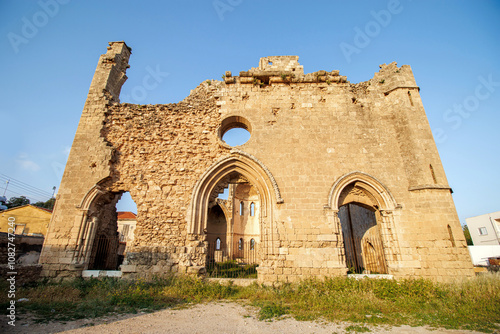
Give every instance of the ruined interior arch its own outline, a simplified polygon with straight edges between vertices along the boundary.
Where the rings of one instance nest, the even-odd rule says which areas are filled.
[[[217,189],[227,186],[227,198],[223,199],[218,197],[209,204],[207,219],[206,239],[208,243],[207,262],[207,271],[209,276],[218,276],[217,271],[231,265],[234,275],[246,266],[258,266],[260,261],[258,250],[261,238],[261,222],[259,212],[260,195],[256,188],[241,174],[234,172],[219,182]],[[250,215],[252,206],[254,215]]]
[[[221,262],[227,260],[234,260],[244,263],[251,261],[262,261],[272,249],[272,242],[275,238],[272,217],[273,208],[276,201],[276,189],[264,169],[256,162],[244,156],[237,154],[223,160],[208,170],[196,186],[188,216],[188,231],[193,239],[198,238],[204,239],[208,245],[207,262],[209,266],[215,262]],[[230,189],[228,199],[217,198],[226,188]],[[220,249],[217,249],[217,240],[220,240]],[[240,216],[240,204],[243,210]]]
[[[212,206],[209,210],[207,220],[207,240],[209,244],[216,244],[215,248],[220,249],[226,244],[227,234],[227,218],[224,212],[221,207],[222,203]]]

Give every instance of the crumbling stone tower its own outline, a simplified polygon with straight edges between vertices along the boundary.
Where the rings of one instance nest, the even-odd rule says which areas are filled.
[[[209,242],[250,241],[258,251],[258,277],[261,282],[294,281],[311,276],[322,277],[352,273],[390,274],[396,277],[422,276],[440,280],[473,275],[472,266],[446,178],[410,66],[385,65],[368,81],[353,85],[337,71],[304,74],[296,56],[262,57],[258,66],[236,76],[227,71],[223,82],[212,80],[201,84],[184,100],[176,104],[158,105],[136,105],[119,102],[120,87],[124,83],[130,50],[124,42],[114,42],[100,58],[64,174],[50,227],[41,257],[45,275],[50,277],[79,276],[86,269],[116,269],[119,265],[116,258],[117,237],[115,204],[123,192],[129,191],[138,208],[136,235],[133,244],[127,245],[125,261],[118,267],[126,278],[174,272],[203,274],[210,258]],[[241,146],[230,147],[221,138],[229,129],[246,128],[251,134],[250,140]],[[218,196],[226,188],[231,190],[230,200],[221,200]]]

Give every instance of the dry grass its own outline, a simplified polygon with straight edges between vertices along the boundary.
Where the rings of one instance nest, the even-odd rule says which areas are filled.
[[[97,317],[114,312],[152,311],[163,308],[215,300],[241,300],[260,307],[260,319],[278,318],[286,313],[300,320],[325,319],[331,321],[349,321],[360,324],[381,324],[443,327],[447,328],[476,330],[488,332],[500,329],[500,275],[489,274],[477,277],[470,280],[451,284],[437,283],[422,279],[410,280],[357,280],[340,277],[331,278],[324,281],[309,280],[296,284],[287,284],[276,287],[261,286],[256,284],[246,287],[219,284],[188,277],[166,277],[147,282],[141,280],[132,282],[114,279],[76,279],[71,282],[56,284],[44,282],[18,289],[17,298],[28,298],[29,302],[17,303],[17,309],[22,313],[34,314],[38,321],[65,320]],[[1,307],[7,306],[7,296],[0,296]]]

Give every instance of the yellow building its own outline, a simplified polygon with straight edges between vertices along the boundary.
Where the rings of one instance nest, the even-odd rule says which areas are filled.
[[[23,206],[16,207],[0,212],[0,232],[11,233],[13,231],[8,229],[14,224],[15,234],[33,236],[46,236],[52,213],[50,210],[28,204]]]

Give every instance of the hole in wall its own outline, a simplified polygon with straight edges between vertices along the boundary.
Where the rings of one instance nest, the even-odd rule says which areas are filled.
[[[247,130],[240,128],[235,128],[230,130],[229,130],[223,135],[222,140],[227,144],[230,146],[234,147],[235,146],[239,146],[244,144],[249,140],[251,135],[250,134]]]
[[[227,187],[226,187],[223,192],[218,195],[218,198],[226,200],[228,199],[229,192],[229,188]]]
[[[239,146],[244,144],[250,139],[251,135],[251,126],[249,121],[242,117],[238,116],[232,116],[223,120],[219,129],[219,135],[220,139],[228,145],[232,147]]]
[[[116,205],[117,215],[117,231],[119,235],[118,258],[118,266],[122,263],[126,254],[126,248],[127,244],[131,244],[134,239],[135,232],[137,220],[137,205],[133,200],[129,192],[124,192],[119,200]]]
[[[116,207],[117,211],[125,211],[132,212],[137,215],[137,206],[133,199],[132,198],[129,192],[124,192],[121,197],[119,201],[117,202]]]
[[[118,270],[123,261],[126,254],[127,243],[129,244],[133,241],[137,218],[137,207],[128,192],[103,192],[95,198],[89,208],[89,213],[87,219],[87,226],[88,230],[85,235],[94,236],[88,245],[88,249],[83,251],[79,256],[83,258],[89,257],[88,270]]]

